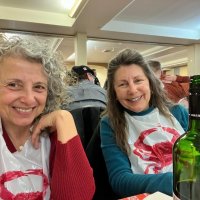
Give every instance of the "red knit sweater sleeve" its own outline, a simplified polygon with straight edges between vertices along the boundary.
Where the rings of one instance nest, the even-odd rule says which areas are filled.
[[[65,144],[61,144],[60,142],[55,139],[55,137],[51,138],[50,166],[51,181],[50,186],[51,184],[51,199],[56,200],[91,200],[93,196],[95,190],[95,186],[94,181],[92,168],[90,166],[86,156],[80,140],[79,136],[76,136],[69,141]]]
[[[189,83],[190,81],[190,77],[188,76],[182,76],[176,75],[176,82],[183,83]]]

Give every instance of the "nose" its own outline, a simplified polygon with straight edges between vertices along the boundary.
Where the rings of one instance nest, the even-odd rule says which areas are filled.
[[[33,105],[35,102],[35,94],[33,90],[29,88],[24,88],[23,91],[21,91],[20,101],[25,104],[28,105]]]
[[[129,83],[128,89],[128,93],[131,94],[135,93],[137,90],[137,86],[133,83]]]

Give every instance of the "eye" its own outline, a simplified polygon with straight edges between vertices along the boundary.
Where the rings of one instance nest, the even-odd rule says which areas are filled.
[[[18,90],[23,86],[18,82],[8,82],[6,85],[6,87],[12,90]]]
[[[143,82],[143,79],[137,79],[133,82],[140,84],[139,83]]]
[[[38,92],[42,92],[47,91],[47,86],[43,84],[38,84],[34,86],[34,89]]]
[[[118,87],[124,87],[128,84],[126,83],[120,83],[119,82]]]

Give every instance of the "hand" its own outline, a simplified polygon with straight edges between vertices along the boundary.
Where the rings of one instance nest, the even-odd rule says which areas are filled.
[[[176,81],[177,76],[175,75],[165,75],[162,80],[163,82],[170,83],[173,81]]]
[[[74,120],[70,112],[69,112],[65,110],[59,110],[55,111],[43,116],[42,117],[36,125],[34,125],[32,135],[32,143],[35,148],[39,148],[39,137],[42,131],[46,129],[50,132],[56,131],[57,133],[57,138],[61,143],[65,143],[69,141],[72,138],[77,135],[77,130],[75,125]]]

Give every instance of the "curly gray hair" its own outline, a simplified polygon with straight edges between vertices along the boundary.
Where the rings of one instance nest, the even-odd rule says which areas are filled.
[[[43,65],[44,71],[47,76],[48,80],[48,92],[46,104],[42,114],[46,114],[54,110],[59,109],[64,97],[66,103],[66,96],[64,93],[64,89],[66,86],[63,82],[63,77],[66,76],[66,69],[64,65],[64,60],[60,52],[53,52],[49,46],[46,40],[31,39],[31,40],[22,39],[18,37],[13,37],[8,39],[6,38],[1,38],[0,43],[0,62],[2,62],[4,58],[9,57],[21,57],[29,61],[39,63]]]

